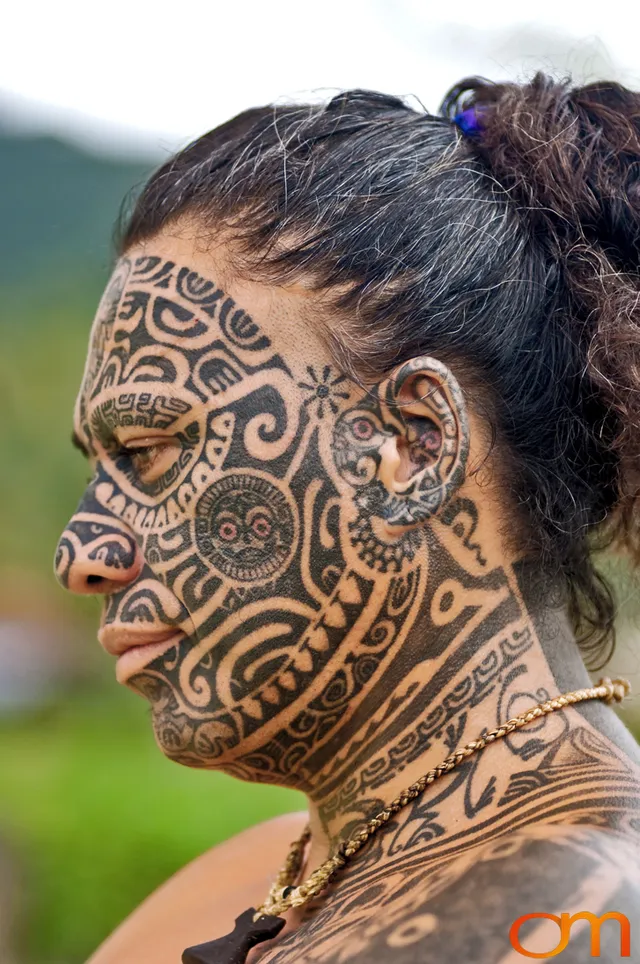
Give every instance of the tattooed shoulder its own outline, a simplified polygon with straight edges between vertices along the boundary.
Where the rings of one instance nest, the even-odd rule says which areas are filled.
[[[611,911],[627,918],[632,934],[640,928],[640,862],[625,841],[608,831],[584,825],[537,824],[511,832],[430,867],[428,859],[414,859],[400,868],[397,861],[371,875],[368,886],[351,893],[342,885],[298,930],[284,939],[278,948],[260,960],[262,964],[340,964],[345,960],[357,964],[425,964],[468,960],[517,964],[523,952],[516,953],[509,933],[527,950],[539,952],[555,948],[560,937],[558,925],[544,915],[574,915],[587,912],[598,918]],[[591,934],[587,919],[574,923],[563,961],[582,962],[589,957]],[[617,960],[620,955],[620,922],[613,920],[602,927],[600,938],[604,960]],[[518,919],[527,915],[539,915],[518,925]]]

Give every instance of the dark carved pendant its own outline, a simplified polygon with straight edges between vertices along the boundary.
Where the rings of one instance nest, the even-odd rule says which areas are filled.
[[[182,964],[245,964],[248,951],[258,944],[275,937],[285,925],[285,919],[270,915],[263,915],[257,922],[252,921],[256,910],[250,907],[237,918],[233,932],[221,938],[185,949],[182,955]]]

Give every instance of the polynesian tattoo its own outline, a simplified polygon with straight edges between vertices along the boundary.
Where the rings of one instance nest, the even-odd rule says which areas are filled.
[[[329,365],[295,374],[257,322],[215,283],[164,258],[148,256],[120,261],[99,310],[77,410],[77,441],[96,462],[96,473],[58,548],[57,567],[60,580],[68,586],[78,555],[116,567],[131,565],[138,545],[145,563],[138,579],[107,596],[105,623],[121,625],[143,622],[186,630],[174,649],[129,682],[152,701],[157,739],[168,756],[194,766],[215,766],[243,776],[310,788],[313,776],[304,761],[320,755],[345,720],[345,708],[371,698],[377,680],[392,665],[415,618],[427,580],[426,566],[416,556],[424,537],[414,524],[436,514],[462,481],[468,445],[464,413],[437,384],[430,386],[428,404],[434,418],[404,418],[395,394],[416,368],[409,362],[379,390],[354,400],[348,379]],[[118,431],[132,426],[170,437],[176,453],[165,470],[147,482],[130,450],[119,442]],[[413,474],[392,496],[378,480],[379,446],[390,435],[404,433],[408,421]],[[340,645],[349,636],[348,653]]]
[[[638,960],[634,937],[640,924],[640,865],[631,861],[625,844],[589,826],[531,823],[506,834],[485,833],[475,846],[462,847],[453,842],[425,854],[425,848],[416,846],[392,853],[384,832],[376,836],[341,878],[340,885],[308,907],[300,924],[259,957],[260,964],[405,964],[440,964],[445,961],[514,964],[523,959],[508,937],[515,922],[526,913],[580,914],[587,910],[597,918],[613,910],[627,918],[631,940],[631,960]],[[525,922],[515,933],[524,950],[550,951],[560,943],[560,930],[545,919]],[[591,929],[587,923],[573,924],[564,960],[577,964],[590,958],[593,946]],[[602,923],[599,933],[601,959],[612,962],[620,959],[624,924],[611,919]]]
[[[461,491],[470,446],[464,399],[446,369],[430,358],[431,379],[421,359],[401,365],[393,375],[365,391],[332,365],[302,364],[276,350],[266,330],[214,281],[160,256],[120,260],[99,308],[76,412],[76,441],[92,459],[96,472],[57,549],[58,579],[69,588],[106,582],[104,625],[176,629],[176,643],[126,682],[151,701],[156,739],[167,756],[189,766],[220,769],[242,778],[294,787],[311,794],[329,837],[343,837],[388,802],[387,783],[435,747],[439,760],[472,738],[469,715],[480,704],[492,708],[486,731],[559,690],[532,685],[528,661],[543,639],[526,608],[522,568],[491,564],[479,537],[479,507]],[[564,714],[553,714],[503,740],[502,768],[496,769],[498,748],[471,758],[377,834],[327,897],[315,903],[301,927],[304,955],[295,931],[263,959],[278,962],[471,959],[454,927],[480,894],[490,894],[486,875],[513,873],[508,853],[525,855],[534,874],[565,850],[587,873],[592,830],[583,826],[546,843],[530,824],[589,825],[640,842],[640,767],[637,756],[592,725],[588,710],[570,727]],[[381,478],[381,449],[393,437],[406,439],[411,473],[391,491]],[[150,454],[130,448],[121,433],[135,427],[171,443],[152,472],[145,471]],[[639,887],[619,865],[617,887]]]

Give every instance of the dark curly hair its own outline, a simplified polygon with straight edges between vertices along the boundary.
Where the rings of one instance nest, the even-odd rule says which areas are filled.
[[[186,214],[195,217],[204,231],[232,233],[238,273],[280,284],[301,278],[320,295],[316,322],[342,367],[361,380],[375,379],[402,361],[427,352],[454,366],[476,410],[484,415],[499,455],[500,485],[520,524],[513,526],[519,550],[560,587],[588,666],[605,665],[614,646],[614,602],[610,586],[593,564],[593,552],[615,542],[640,560],[637,508],[640,437],[640,95],[611,82],[577,88],[539,73],[527,84],[496,84],[472,77],[450,91],[437,116],[414,109],[399,98],[361,90],[346,91],[323,105],[269,106],[246,111],[190,144],[151,176],[120,234],[121,251]],[[465,136],[452,119],[473,106],[482,123],[479,136]]]

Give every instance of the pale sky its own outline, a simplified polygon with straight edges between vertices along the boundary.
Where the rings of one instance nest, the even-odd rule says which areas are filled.
[[[0,42],[0,115],[19,124],[72,133],[81,140],[117,150],[128,146],[150,151],[169,150],[249,106],[279,99],[325,94],[341,87],[373,87],[390,93],[415,94],[433,111],[449,85],[476,72],[494,79],[518,76],[541,65],[582,74],[606,76],[637,83],[640,73],[637,54],[640,25],[640,6],[636,3],[592,3],[587,0],[540,0],[524,7],[511,0],[457,0],[456,4],[418,0],[230,0],[108,0],[16,0],[3,8]]]

